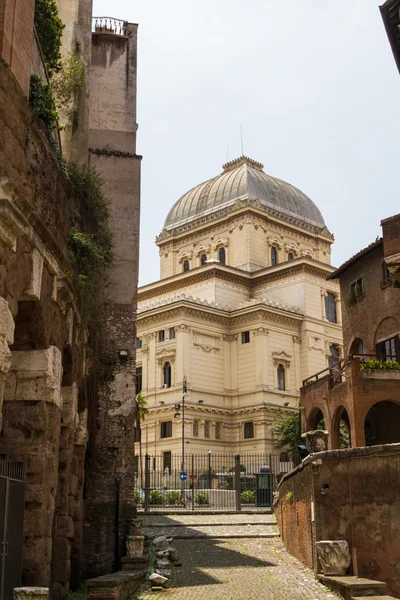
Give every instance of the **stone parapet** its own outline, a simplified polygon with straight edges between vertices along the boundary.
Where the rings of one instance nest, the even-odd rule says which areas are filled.
[[[21,587],[19,588],[14,588],[13,596],[14,600],[49,600],[49,588],[45,587]]]

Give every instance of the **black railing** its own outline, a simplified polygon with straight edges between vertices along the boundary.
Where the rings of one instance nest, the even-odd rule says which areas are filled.
[[[273,494],[278,488],[278,483],[281,477],[297,465],[286,452],[261,454],[222,454],[210,452],[203,454],[185,454],[184,476],[182,479],[182,457],[178,454],[168,453],[142,456],[143,469],[138,472],[134,483],[135,491],[135,499],[138,505],[146,510],[174,510],[178,509],[195,510],[263,510],[272,506]]]
[[[126,21],[110,17],[92,17],[92,31],[99,33],[112,33],[118,35],[126,36],[127,32],[128,22]]]

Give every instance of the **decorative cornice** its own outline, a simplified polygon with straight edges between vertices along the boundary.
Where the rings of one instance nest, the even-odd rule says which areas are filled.
[[[292,357],[284,351],[280,351],[282,352],[273,352],[272,354],[273,362],[274,366],[278,366],[279,364],[283,364],[284,366],[289,367],[291,362],[290,360]]]
[[[109,148],[89,148],[89,152],[92,154],[99,155],[104,155],[122,157],[129,158],[133,158],[137,160],[141,161],[143,157],[140,155],[124,151],[108,149]]]

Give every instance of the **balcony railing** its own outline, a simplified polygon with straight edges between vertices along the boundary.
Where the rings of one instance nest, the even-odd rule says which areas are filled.
[[[113,18],[109,17],[92,17],[92,31],[99,33],[112,33],[117,35],[126,36],[127,32],[128,22],[126,21]]]
[[[331,366],[319,372],[314,374],[303,381],[303,386],[309,385],[329,376],[329,389],[332,389],[336,384],[340,383],[346,379],[345,368],[347,365],[356,360],[363,365],[361,368],[375,370],[373,369],[386,370],[399,370],[396,356],[388,354],[363,354],[350,355],[344,360],[339,361]],[[374,362],[380,363],[380,365],[373,365]],[[385,365],[386,361],[390,363]],[[394,365],[389,364],[394,362]]]

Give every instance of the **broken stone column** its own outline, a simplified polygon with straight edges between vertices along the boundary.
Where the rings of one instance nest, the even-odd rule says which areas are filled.
[[[5,453],[10,459],[21,461],[25,464],[27,482],[25,498],[23,572],[23,581],[29,585],[48,585],[50,578],[50,568],[52,552],[52,530],[58,474],[58,463],[60,431],[61,383],[61,353],[56,347],[52,346],[44,350],[18,351],[13,352],[11,368],[6,378],[3,409],[3,431],[0,440],[0,453]]]
[[[305,444],[310,454],[324,451],[328,450],[328,440],[329,432],[325,430],[311,430],[301,435],[301,438],[305,440]]]
[[[49,588],[45,587],[21,587],[19,588],[14,588],[13,595],[14,600],[49,600]]]
[[[316,542],[317,553],[318,561],[324,575],[345,575],[351,563],[351,556],[349,547],[347,541],[343,540],[337,540],[333,541],[320,541]]]

